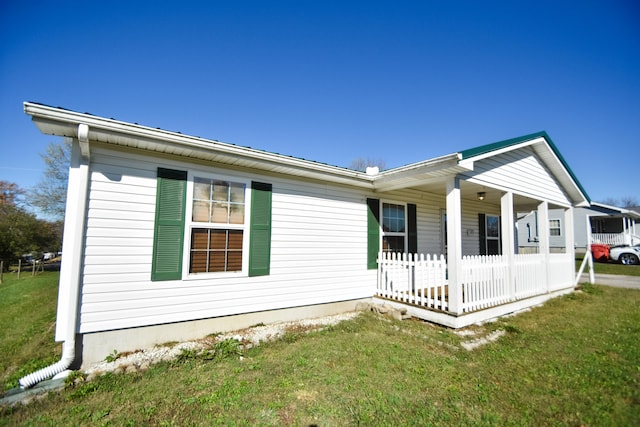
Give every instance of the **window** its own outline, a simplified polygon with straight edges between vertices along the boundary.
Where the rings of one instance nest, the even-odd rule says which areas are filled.
[[[208,178],[196,177],[193,180],[193,190],[190,241],[189,273],[233,272],[242,271],[243,263],[243,244],[245,229],[245,200],[246,184],[242,183]]]
[[[441,227],[441,250],[443,254],[447,255],[448,245],[448,237],[447,222],[447,218],[446,209],[440,209]]]
[[[183,279],[183,269],[193,274],[203,273],[246,272],[249,277],[270,275],[272,184],[251,181],[251,192],[246,192],[248,184],[231,178],[197,176],[189,181],[187,171],[158,168],[155,218],[151,276],[151,281],[176,280]]]
[[[502,253],[500,248],[501,244],[500,239],[500,217],[498,216],[486,215],[486,235],[487,255],[497,255]]]
[[[480,255],[501,255],[501,238],[500,229],[501,225],[500,216],[479,214],[480,247]]]
[[[387,252],[418,253],[417,207],[415,204],[407,203],[405,211],[405,205],[388,203],[381,203],[379,199],[373,199],[367,198],[367,269],[377,269],[377,260],[382,243],[382,251]],[[381,209],[382,211],[382,222],[381,219]]]
[[[560,220],[558,219],[550,219],[549,222],[549,226],[550,236],[561,236],[561,229]]]
[[[391,203],[382,203],[382,248],[384,252],[405,252],[406,229],[405,216],[405,206]]]

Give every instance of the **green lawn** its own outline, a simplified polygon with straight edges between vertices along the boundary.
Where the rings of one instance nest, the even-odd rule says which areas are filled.
[[[616,263],[610,261],[606,262],[602,262],[594,261],[594,270],[596,274],[612,274],[619,275],[640,276],[640,265],[624,265]],[[576,272],[578,272],[583,260],[583,255],[576,255]],[[588,271],[588,266],[585,266],[584,272],[587,273]]]
[[[216,358],[187,354],[179,361],[159,364],[144,372],[133,374],[109,374],[92,381],[78,383],[25,406],[0,409],[0,425],[395,425],[640,425],[640,291],[585,285],[584,291],[558,298],[528,312],[469,330],[482,337],[499,328],[507,333],[496,341],[468,353],[460,343],[471,338],[458,336],[452,330],[417,321],[397,322],[367,314],[319,332],[290,331],[283,339],[242,352],[242,358],[231,345]],[[60,347],[52,344],[57,274],[46,273],[33,279],[7,280],[0,287],[0,313],[4,326],[1,338],[3,380],[13,382],[20,365],[32,369],[59,359]]]
[[[55,315],[58,287],[59,272],[46,272],[33,276],[28,272],[22,272],[19,281],[14,273],[3,273],[3,282],[0,286],[0,321],[3,326],[0,331],[0,380],[5,390],[18,386],[18,379],[25,375],[59,360],[61,353],[61,345],[54,343]]]

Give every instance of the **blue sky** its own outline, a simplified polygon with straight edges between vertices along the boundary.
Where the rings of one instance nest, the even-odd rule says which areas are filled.
[[[381,158],[389,168],[543,130],[547,131],[593,201],[640,195],[640,4],[635,0],[583,1],[331,1],[244,1],[162,2],[128,1],[90,2],[4,0],[0,5],[0,178],[29,188],[41,180],[44,165],[39,155],[55,137],[42,135],[23,112],[22,102],[31,101],[342,166],[359,157]]]

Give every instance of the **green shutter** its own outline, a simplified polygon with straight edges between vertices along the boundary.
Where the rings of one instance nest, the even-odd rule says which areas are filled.
[[[186,186],[187,172],[168,169],[158,168],[157,177],[156,209],[151,281],[176,280],[182,278],[182,258],[184,242],[185,209],[186,201]]]
[[[379,222],[380,218],[380,204],[379,199],[370,199],[368,198],[366,202],[368,207],[367,212],[367,231],[368,235],[367,246],[367,269],[377,269],[377,257],[380,250],[380,226]]]
[[[408,242],[408,253],[414,254],[418,252],[417,237],[417,208],[415,204],[407,204],[407,220]]]
[[[270,274],[271,223],[272,197],[272,185],[264,183],[252,182],[251,204],[249,266],[249,277],[268,275]]]

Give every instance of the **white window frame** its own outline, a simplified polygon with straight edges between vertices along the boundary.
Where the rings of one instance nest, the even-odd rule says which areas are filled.
[[[212,278],[248,276],[250,224],[251,188],[251,180],[243,177],[221,173],[216,173],[197,171],[188,171],[186,197],[184,237],[183,260],[183,279],[187,280]],[[245,199],[244,224],[215,224],[198,222],[192,221],[193,211],[193,201],[194,181],[196,177],[221,181],[226,181],[245,185]],[[192,232],[194,228],[224,229],[227,230],[243,230],[242,255],[242,269],[239,271],[190,273],[191,244]]]
[[[498,253],[502,255],[502,232],[500,224],[501,224],[501,216],[492,214],[485,214],[485,251],[488,255],[489,251],[489,241],[496,241],[498,245]],[[497,236],[489,236],[489,218],[498,218]]]
[[[549,236],[552,237],[561,237],[562,235],[562,223],[560,219],[558,218],[552,218],[554,219],[549,219]],[[555,230],[553,229],[558,229],[558,234],[552,234],[551,230]],[[552,227],[552,222],[557,222],[557,227]]]
[[[380,199],[380,250],[384,251],[383,247],[384,247],[383,241],[385,236],[393,237],[402,236],[404,237],[404,251],[406,254],[408,247],[408,220],[407,215],[408,211],[406,202],[385,199],[385,200]],[[404,232],[384,232],[384,204],[389,204],[394,205],[403,206],[404,212]]]
[[[440,227],[441,249],[443,255],[448,256],[448,244],[447,217],[447,213],[446,209],[442,208],[440,210]]]

